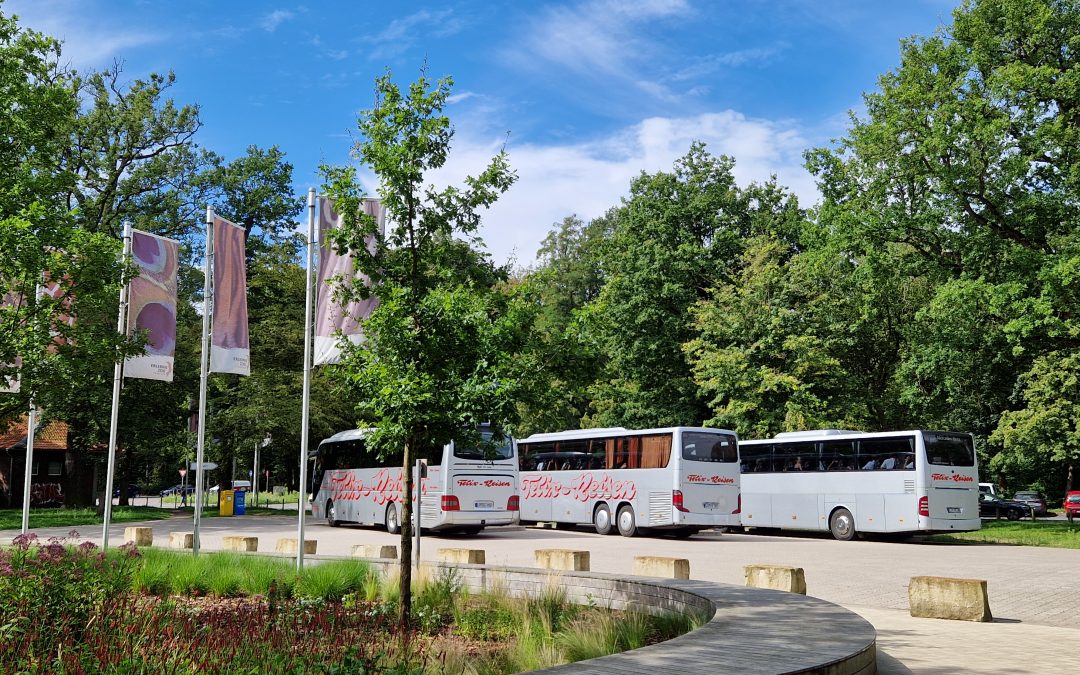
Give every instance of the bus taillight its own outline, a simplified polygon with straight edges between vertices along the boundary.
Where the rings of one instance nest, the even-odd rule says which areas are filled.
[[[740,514],[741,512],[741,492],[740,492],[737,497],[737,504],[736,509],[732,511],[732,514]]]
[[[924,496],[919,499],[918,504],[918,512],[919,516],[929,517],[928,496]]]
[[[458,497],[453,495],[443,495],[441,498],[441,511],[460,511],[460,503]]]
[[[507,504],[507,511],[519,511],[519,495],[514,495],[509,498]]]
[[[682,512],[689,512],[687,508],[685,508],[684,504],[684,500],[683,493],[679,490],[674,490],[672,494],[672,502],[673,506],[677,511]]]

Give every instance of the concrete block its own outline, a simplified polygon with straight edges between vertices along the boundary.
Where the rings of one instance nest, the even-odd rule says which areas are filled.
[[[807,590],[803,568],[782,565],[760,564],[751,564],[744,567],[746,586],[779,590],[806,595]]]
[[[917,576],[911,578],[909,586],[909,601],[910,615],[914,617],[949,619],[982,622],[989,622],[993,620],[989,606],[986,580],[953,578],[930,576]]]
[[[193,547],[194,532],[173,532],[169,534],[169,548],[180,549],[192,549]]]
[[[125,542],[134,542],[136,546],[142,547],[145,546],[152,546],[153,542],[153,530],[149,527],[126,527],[124,533],[124,538]]]
[[[223,536],[223,549],[233,551],[254,552],[258,550],[258,537],[244,536]]]
[[[438,559],[443,562],[459,564],[486,564],[486,555],[485,550],[481,549],[453,548],[438,548]]]
[[[298,553],[297,538],[281,538],[277,540],[276,551],[280,553],[293,554]],[[317,540],[304,540],[304,555],[315,555],[317,548]]]
[[[537,566],[545,569],[571,571],[590,571],[590,551],[584,551],[564,549],[535,549],[535,558]]]
[[[639,576],[659,577],[677,579],[689,579],[689,559],[655,556],[634,556],[633,574]]]
[[[380,545],[360,544],[352,546],[351,553],[353,557],[373,558],[380,559],[399,559],[398,547],[393,545]]]

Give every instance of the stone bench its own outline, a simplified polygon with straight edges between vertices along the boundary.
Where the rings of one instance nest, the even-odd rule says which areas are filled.
[[[535,549],[535,556],[536,565],[541,568],[553,570],[568,571],[590,571],[590,551],[583,551],[564,549]]]
[[[396,560],[399,558],[398,551],[398,547],[393,545],[381,545],[359,544],[353,546],[351,550],[351,557],[357,557],[383,559],[392,559]]]
[[[194,533],[192,532],[171,532],[169,535],[169,548],[178,549],[193,549]]]
[[[932,576],[917,576],[911,578],[908,591],[910,615],[916,617],[988,622],[993,621],[989,606],[986,580],[953,578]]]
[[[689,571],[690,567],[688,559],[656,556],[634,556],[633,574],[637,576],[644,576],[677,579],[690,579]]]
[[[293,554],[298,554],[297,538],[278,538],[276,545],[276,551],[280,553]],[[315,555],[317,548],[317,540],[310,540],[304,539],[304,555]]]
[[[438,548],[438,559],[443,562],[455,564],[486,564],[486,552],[482,549],[454,548]]]
[[[137,547],[148,547],[153,545],[153,530],[149,527],[126,527],[124,531],[124,538],[125,542],[134,542]]]
[[[244,536],[223,536],[223,550],[249,552],[254,552],[258,550],[258,537]]]
[[[805,595],[807,591],[804,572],[803,568],[782,565],[762,564],[751,564],[744,567],[745,582],[748,587],[772,589]]]

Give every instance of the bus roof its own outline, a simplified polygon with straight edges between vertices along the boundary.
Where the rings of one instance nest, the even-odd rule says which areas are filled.
[[[374,429],[367,428],[363,429],[356,429],[341,431],[321,441],[320,444],[330,442],[337,442],[361,439],[370,434]]]
[[[860,434],[867,433],[858,430],[828,429],[823,429],[819,430],[814,430],[787,432],[782,432],[775,435],[774,439],[791,439],[809,437],[815,437],[837,435]]]
[[[673,427],[642,429],[628,429],[624,427],[608,427],[533,434],[525,439],[520,439],[518,443],[526,443],[572,439],[586,439],[603,437],[632,435],[652,433],[668,433],[679,430],[684,431],[697,431],[735,435],[734,431],[716,428],[694,427]]]
[[[797,432],[784,432],[776,435],[771,439],[754,439],[746,440],[740,439],[740,444],[751,444],[784,441],[788,442],[804,440],[829,440],[847,437],[868,439],[902,435],[917,435],[928,431],[926,430],[910,429],[904,430],[873,432],[837,430],[820,430]],[[936,433],[953,433],[964,434],[964,432],[932,432]]]

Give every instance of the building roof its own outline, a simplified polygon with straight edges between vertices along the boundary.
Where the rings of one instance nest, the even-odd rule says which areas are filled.
[[[34,441],[34,450],[66,450],[68,427],[66,423],[60,422],[51,422],[43,428],[39,428]],[[21,446],[25,441],[27,434],[27,419],[25,416],[12,423],[0,433],[0,450],[5,450],[17,446]]]

